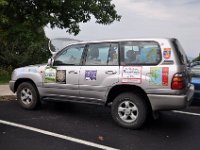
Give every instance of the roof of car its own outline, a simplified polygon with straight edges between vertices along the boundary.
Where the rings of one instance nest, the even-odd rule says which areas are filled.
[[[89,41],[86,41],[76,42],[68,45],[82,44],[93,43],[111,42],[121,42],[125,41],[123,42],[128,41],[156,41],[169,40],[176,39],[174,38],[135,38],[131,39],[132,38],[128,39],[121,39],[107,40],[97,40],[91,41],[93,40]]]

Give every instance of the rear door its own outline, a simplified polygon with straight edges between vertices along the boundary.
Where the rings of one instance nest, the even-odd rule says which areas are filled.
[[[162,57],[161,56],[161,49],[159,43],[155,41],[125,41],[120,43],[120,57],[121,64],[120,69],[121,75],[120,82],[124,84],[133,85],[141,87],[147,93],[153,93],[157,92],[157,93],[161,92],[162,94],[165,89],[166,91],[170,88],[169,77],[170,71],[169,66],[163,65],[159,65],[161,61]]]
[[[100,101],[105,98],[106,92],[108,89],[119,81],[119,65],[118,54],[119,52],[118,43],[96,43],[92,44],[89,44],[87,47],[84,65],[81,67],[79,81],[80,96],[85,98],[87,99],[96,100],[100,100]]]

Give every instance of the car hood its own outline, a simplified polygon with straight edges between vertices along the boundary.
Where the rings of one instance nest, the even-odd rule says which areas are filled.
[[[47,64],[35,64],[37,65],[33,65],[22,67],[15,69],[16,72],[35,72],[36,73],[42,71],[46,68]]]
[[[200,84],[200,77],[192,77],[191,82],[193,84]]]

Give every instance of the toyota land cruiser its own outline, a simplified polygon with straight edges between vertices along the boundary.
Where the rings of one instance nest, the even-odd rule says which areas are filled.
[[[150,113],[163,110],[170,110],[184,108],[191,102],[191,98],[194,92],[194,86],[190,83],[190,79],[187,67],[187,59],[183,49],[177,39],[171,38],[165,38],[161,39],[136,39],[114,40],[86,42],[80,42],[69,45],[60,51],[56,53],[49,59],[48,64],[23,67],[14,70],[12,74],[12,79],[10,82],[10,89],[17,94],[17,99],[20,105],[26,109],[34,109],[44,100],[77,102],[93,104],[110,105],[113,119],[122,127],[136,129],[142,126]]]

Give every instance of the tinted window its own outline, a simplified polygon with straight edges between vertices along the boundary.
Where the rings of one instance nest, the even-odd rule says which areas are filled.
[[[191,68],[191,72],[192,76],[200,76],[200,65],[196,65],[192,67]]]
[[[58,54],[58,56],[56,56],[54,63],[54,65],[58,66],[63,65],[80,65],[82,55],[84,48],[83,44],[82,46],[74,46],[67,48]]]
[[[159,63],[161,59],[161,51],[159,45],[155,42],[122,42],[121,45],[121,64],[124,65],[154,65]]]
[[[86,61],[85,65],[118,65],[118,44],[102,43],[98,44],[89,44],[87,54]]]
[[[189,62],[189,61],[184,51],[184,50],[181,45],[177,39],[173,39],[172,43],[173,43],[175,49],[179,59],[180,64],[188,64]]]

